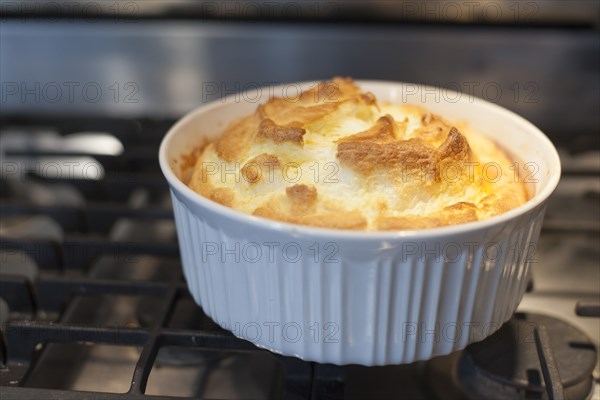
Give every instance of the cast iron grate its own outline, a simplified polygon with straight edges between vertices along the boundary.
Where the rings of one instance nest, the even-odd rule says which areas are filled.
[[[107,132],[123,144],[122,152],[114,155],[97,155],[93,151],[37,148],[35,140],[19,147],[1,146],[2,170],[0,174],[0,252],[0,314],[2,321],[0,340],[0,390],[3,399],[16,398],[108,399],[181,398],[148,394],[149,377],[162,348],[193,348],[244,354],[257,354],[266,352],[222,329],[211,321],[193,302],[182,277],[175,234],[164,227],[173,223],[168,188],[158,167],[156,154],[161,138],[174,121],[166,120],[123,120],[99,118],[38,118],[12,117],[1,119],[2,133],[13,130],[26,137],[49,130],[62,137],[74,132]],[[135,347],[139,350],[126,393],[41,388],[28,385],[49,345],[66,343],[110,344]],[[381,368],[341,367],[304,362],[293,357],[273,356],[284,372],[275,397],[296,398],[341,399],[360,378],[370,388],[379,385],[378,377],[396,383],[407,398],[431,398],[427,382],[422,379],[419,365],[397,366]],[[600,227],[597,223],[597,193],[586,193],[577,200],[577,207],[571,207],[573,201],[570,192],[556,194],[550,203],[544,230],[548,235],[599,235]],[[99,296],[118,296],[130,298],[151,298],[155,300],[138,318],[138,323],[92,322],[87,301]],[[83,157],[92,157],[104,169],[105,175],[99,179],[83,179],[73,176],[49,177],[39,170],[26,169],[26,162],[52,156],[54,161]],[[174,322],[178,307],[184,299],[195,309],[184,313],[198,315],[202,322],[189,327]],[[598,316],[597,304],[580,303],[577,313],[583,315]],[[585,179],[598,173],[566,168],[566,175]],[[545,358],[549,353],[543,330],[539,335],[539,353]],[[68,202],[53,198],[52,188],[66,188]],[[29,227],[16,232],[10,221],[32,223]],[[578,209],[576,218],[564,219],[564,209]],[[551,368],[544,372],[549,382],[554,382]],[[560,385],[550,384],[547,389],[560,392]]]
[[[169,324],[179,301],[190,298],[179,265],[178,247],[174,235],[165,240],[147,241],[136,225],[172,222],[168,188],[159,170],[156,155],[160,140],[173,121],[91,119],[11,118],[2,120],[2,131],[16,130],[23,136],[46,130],[62,135],[74,132],[108,132],[123,144],[123,153],[112,156],[91,155],[104,169],[104,177],[98,180],[80,179],[71,176],[55,178],[42,177],[37,171],[23,171],[23,160],[35,160],[50,156],[64,158],[90,155],[81,151],[73,152],[56,149],[17,148],[3,147],[3,172],[0,176],[0,216],[5,220],[27,221],[33,218],[49,218],[59,233],[29,232],[13,235],[10,226],[2,231],[1,245],[3,269],[0,275],[0,294],[8,309],[2,323],[0,346],[0,389],[3,399],[14,398],[113,399],[172,398],[145,394],[148,380],[161,348],[174,347],[217,350],[228,352],[266,352],[211,323],[189,329],[172,328]],[[137,346],[141,352],[134,369],[129,389],[126,393],[96,392],[29,387],[28,380],[48,345],[60,343],[87,343]],[[144,309],[144,323],[135,326],[72,322],[77,302],[85,297],[111,296],[152,297],[158,306]],[[275,356],[284,372],[282,388],[276,393],[288,397],[309,398],[313,389],[313,365],[291,357]],[[137,260],[131,269],[143,269],[147,257],[167,265],[161,276],[136,279],[129,277],[118,279],[104,277],[99,264],[103,260],[124,270],[129,259]],[[35,184],[48,188],[67,185],[81,195],[79,201],[66,205],[60,201],[42,202],[21,196],[14,191],[15,184],[21,184],[27,191]],[[115,234],[115,226],[124,222],[132,230],[129,235]],[[130,201],[141,190],[145,201]],[[208,320],[197,305],[193,312]],[[35,265],[29,272],[24,272],[26,263]]]
[[[186,331],[164,328],[178,297],[188,292],[179,280],[174,280],[168,283],[159,283],[121,282],[117,284],[105,281],[73,280],[56,279],[36,282],[40,292],[46,294],[59,293],[65,297],[77,293],[94,293],[145,294],[160,295],[163,305],[154,313],[155,320],[148,329],[91,326],[49,322],[33,321],[12,322],[7,324],[4,332],[6,341],[9,345],[6,357],[7,364],[25,362],[29,359],[35,346],[42,340],[46,343],[81,342],[144,346],[134,372],[130,390],[127,394],[78,392],[18,387],[15,383],[7,385],[3,378],[3,398],[19,397],[24,398],[85,398],[91,396],[95,398],[148,398],[144,393],[150,372],[159,349],[165,346],[212,348],[231,351],[261,351],[248,342],[236,338],[231,334],[223,330],[207,331]],[[286,381],[287,392],[307,395],[310,390],[310,368],[302,366],[302,362],[282,356],[281,361],[291,374]],[[297,374],[303,370],[304,374]]]

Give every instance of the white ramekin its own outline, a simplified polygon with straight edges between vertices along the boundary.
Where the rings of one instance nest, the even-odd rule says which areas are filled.
[[[250,114],[271,95],[293,96],[294,91],[311,86],[312,82],[252,90],[201,106],[184,117],[167,133],[160,147],[160,166],[170,186],[185,277],[195,300],[213,320],[236,335],[272,351],[313,361],[340,364],[378,365],[408,363],[450,353],[491,334],[510,318],[524,294],[544,214],[546,201],[557,185],[560,177],[560,162],[556,150],[546,136],[529,122],[508,110],[466,94],[406,83],[375,81],[357,81],[360,87],[375,94],[379,101],[420,104],[449,119],[466,121],[476,130],[494,139],[510,151],[516,160],[530,163],[537,168],[530,177],[532,198],[523,206],[487,220],[447,227],[414,231],[359,232],[317,228],[288,224],[247,215],[208,200],[189,189],[180,179],[181,157],[204,140],[216,137],[229,122],[240,116]]]

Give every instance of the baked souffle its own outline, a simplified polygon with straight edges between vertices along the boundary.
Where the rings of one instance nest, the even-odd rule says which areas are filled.
[[[465,123],[450,122],[418,105],[379,103],[372,93],[364,92],[349,78],[336,78],[317,84],[293,98],[274,97],[258,107],[255,113],[232,122],[215,141],[204,146],[199,153],[188,184],[196,192],[216,202],[248,214],[286,222],[328,228],[363,230],[408,230],[430,228],[482,220],[503,213],[527,201],[526,189],[514,171],[513,162],[493,141],[471,130]]]

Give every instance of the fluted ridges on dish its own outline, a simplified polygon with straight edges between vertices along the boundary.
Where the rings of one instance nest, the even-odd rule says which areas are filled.
[[[277,252],[272,263],[265,259],[252,263],[223,263],[215,259],[203,260],[201,245],[203,241],[230,244],[240,240],[223,228],[213,227],[174,196],[173,201],[185,275],[192,295],[208,315],[222,326],[272,351],[316,361],[340,364],[354,363],[372,365],[407,363],[449,353],[494,332],[514,311],[524,292],[528,280],[529,262],[523,258],[526,245],[537,240],[544,210],[525,216],[528,220],[513,224],[493,238],[504,250],[514,246],[518,253],[508,253],[494,260],[486,259],[483,247],[477,247],[452,261],[431,259],[390,251],[386,255],[360,265],[350,259],[341,257],[337,263],[327,263],[307,257],[294,264],[287,263]],[[297,341],[294,326],[290,325],[286,336],[277,331],[270,339],[269,324],[296,324],[302,329]],[[262,330],[259,338],[255,338],[256,326]]]

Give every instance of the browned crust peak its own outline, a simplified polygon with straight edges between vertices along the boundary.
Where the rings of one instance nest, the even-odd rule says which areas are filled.
[[[281,164],[279,160],[276,156],[266,153],[262,153],[249,161],[242,167],[241,172],[246,180],[250,183],[256,183],[261,180],[265,173],[270,173],[276,168],[280,168]],[[268,168],[265,172],[264,167]]]
[[[303,204],[314,204],[317,199],[317,190],[314,186],[310,186],[305,184],[298,184],[286,188],[286,194],[289,199],[294,203]]]
[[[329,81],[319,83],[309,90],[302,92],[298,98],[294,99],[279,97],[273,97],[266,103],[260,106],[258,110],[262,118],[269,118],[275,123],[282,126],[290,126],[301,127],[306,124],[325,116],[333,112],[344,102],[350,99],[360,98],[363,102],[375,102],[374,96],[361,96],[360,90],[353,82],[351,78],[344,78],[336,77]]]
[[[415,137],[419,137],[435,145],[438,145],[445,140],[452,126],[441,117],[430,112],[425,112],[421,119],[423,125],[415,130],[413,134]]]
[[[441,159],[452,159],[456,161],[462,161],[460,160],[470,161],[472,156],[470,147],[466,138],[460,133],[456,127],[452,127],[446,139],[437,150]]]
[[[363,102],[367,104],[374,104],[376,100],[372,94],[367,93],[363,94],[350,78],[344,78],[336,77],[331,81],[319,83],[309,90],[303,92],[296,98],[274,97],[265,103],[259,106],[257,112],[250,116],[237,120],[227,128],[215,143],[215,149],[218,156],[228,162],[238,161],[244,158],[251,146],[258,140],[270,140],[277,144],[286,143],[293,143],[303,146],[304,142],[303,137],[305,133],[304,125],[332,113],[343,103],[349,101]]]
[[[387,114],[384,116],[379,118],[371,128],[353,135],[348,136],[338,140],[336,143],[351,142],[362,142],[387,143],[396,140],[398,136],[398,130],[397,125],[392,116]]]
[[[435,150],[425,145],[423,141],[419,139],[411,139],[407,140],[392,142],[382,144],[374,142],[360,141],[340,142],[338,146],[337,156],[341,162],[353,169],[366,175],[377,168],[383,168],[387,169],[400,167],[404,167],[408,169],[424,168],[428,170],[435,170],[437,161]]]
[[[316,103],[337,102],[354,95],[361,95],[360,90],[353,82],[352,78],[346,77],[335,77],[330,81],[324,81],[320,82],[313,88],[304,92],[300,96],[300,101],[303,102]]]
[[[285,142],[295,143],[299,145],[303,145],[303,137],[306,132],[303,128],[291,126],[282,126],[278,125],[270,119],[267,118],[261,121],[258,130],[258,137],[271,140],[275,143],[278,144]]]
[[[420,138],[413,138],[406,140],[397,140],[397,124],[389,114],[380,118],[371,128],[337,141],[338,145],[337,157],[343,163],[353,169],[364,174],[368,174],[376,169],[389,169],[401,168],[406,171],[419,169],[426,176],[431,177],[435,180],[439,179],[440,164],[449,161],[459,162],[464,161],[470,161],[472,156],[470,148],[466,139],[455,127],[451,128],[446,139],[437,149]]]
[[[361,94],[361,99],[366,103],[364,104],[372,105],[376,105],[377,103],[377,101],[375,95],[370,92],[366,92],[366,93]]]

